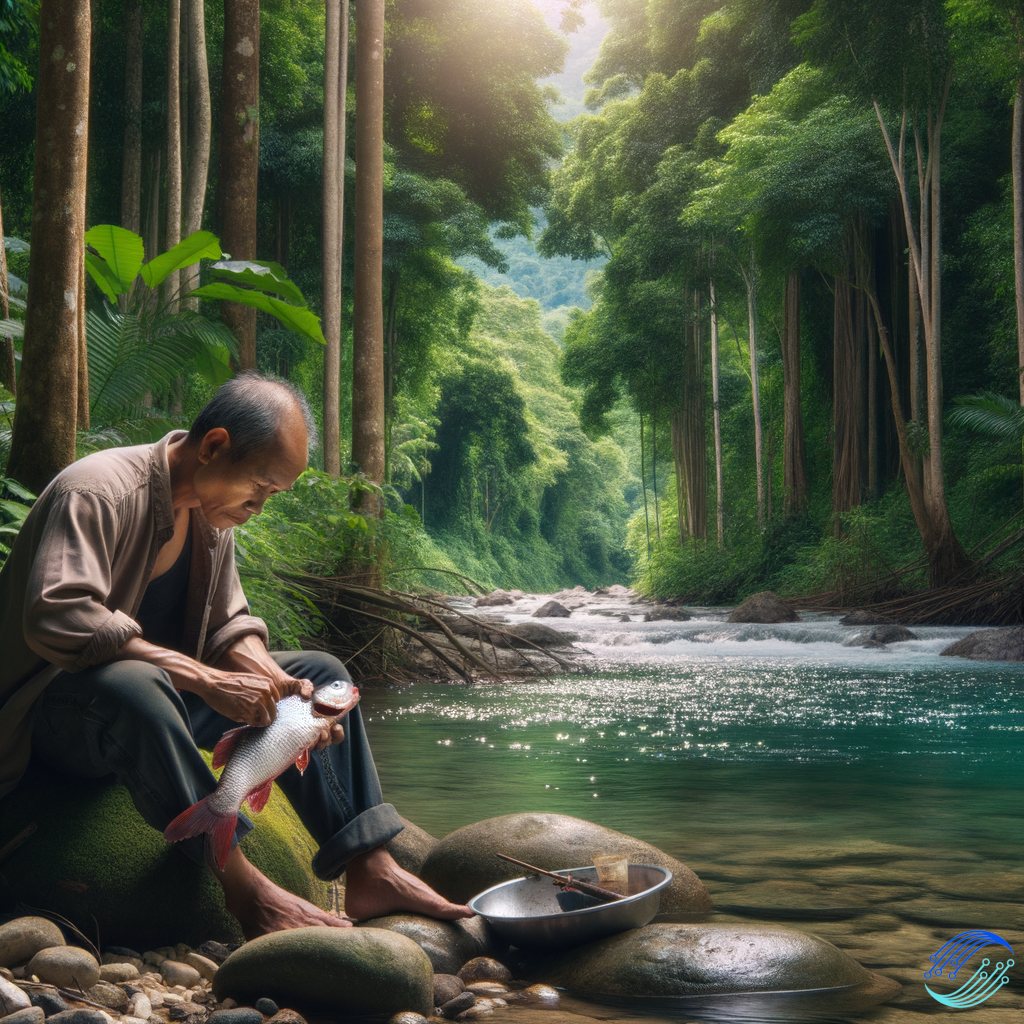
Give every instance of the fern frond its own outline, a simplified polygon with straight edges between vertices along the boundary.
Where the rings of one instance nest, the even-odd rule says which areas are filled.
[[[970,430],[989,435],[1018,439],[1024,436],[1024,408],[1015,400],[993,392],[983,392],[976,395],[960,397],[956,401],[956,407],[947,414],[947,422],[952,426]]]

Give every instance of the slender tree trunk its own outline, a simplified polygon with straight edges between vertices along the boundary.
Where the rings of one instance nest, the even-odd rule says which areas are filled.
[[[141,117],[143,70],[143,16],[141,0],[126,0],[124,14],[124,25],[126,37],[126,55],[124,113],[125,117],[123,147],[121,207],[121,226],[136,233],[141,233],[141,184],[142,162]]]
[[[37,492],[75,458],[75,433],[77,412],[80,278],[84,247],[90,63],[91,14],[88,0],[42,0],[41,27],[34,174],[34,189],[28,299],[20,386],[7,474]]]
[[[258,146],[259,142],[259,59],[260,39],[259,0],[225,0],[219,171],[219,208],[222,248],[236,260],[256,259]],[[236,303],[222,302],[222,318],[238,340],[238,365],[241,370],[256,368],[256,310]]]
[[[15,395],[17,390],[15,349],[13,337],[9,335],[0,335],[2,346],[0,353],[0,383],[10,394]],[[5,248],[3,242],[4,236],[2,210],[2,197],[0,197],[0,319],[10,318],[9,293],[9,281]]]
[[[713,405],[713,424],[715,455],[717,531],[718,551],[724,550],[724,505],[723,482],[723,461],[719,386],[720,388],[719,345],[716,288],[714,277],[709,283],[711,346]]]
[[[925,357],[923,341],[921,334],[921,318],[920,301],[916,275],[911,266],[908,271],[910,375],[911,409],[911,418],[923,426],[926,419],[927,396],[925,387],[926,379]]]
[[[655,532],[660,552],[661,535],[660,530],[660,518],[659,495],[657,472],[657,442],[656,425],[658,408],[655,402],[651,417],[651,451],[652,483],[654,500],[655,520]]]
[[[839,514],[859,505],[861,501],[860,450],[859,418],[860,370],[853,314],[854,292],[848,281],[836,277],[834,284],[833,403],[833,509],[835,517],[835,532],[839,534]]]
[[[324,88],[323,207],[323,276],[324,332],[327,343],[324,355],[323,407],[325,471],[336,475],[340,473],[340,389],[342,286],[342,258],[344,223],[344,181],[349,0],[327,0],[326,46]]]
[[[801,382],[800,353],[801,282],[799,274],[790,274],[785,281],[783,331],[784,423],[784,509],[787,515],[803,511],[807,504],[807,487],[800,387]]]
[[[687,533],[691,538],[707,541],[707,504],[706,435],[704,363],[700,325],[700,303],[699,292],[694,293],[694,321],[685,329],[684,368],[681,407],[672,420],[673,446],[676,452],[677,475],[681,483],[680,492],[684,500],[679,507],[681,541]],[[685,531],[681,528],[685,514]]]
[[[390,466],[391,438],[394,416],[395,383],[398,371],[397,330],[397,298],[400,282],[400,271],[393,271],[389,277],[384,334],[385,344],[385,437],[386,478],[390,483]]]
[[[165,237],[165,245],[168,250],[181,241],[181,207],[182,185],[181,150],[180,61],[180,14],[181,0],[168,0],[167,53],[167,191]],[[176,311],[180,277],[177,271],[166,277],[163,287],[163,298],[171,311]]]
[[[1018,381],[1020,401],[1024,406],[1024,76],[1017,81],[1014,97],[1012,133],[1012,177],[1013,199],[1015,286],[1018,350]]]
[[[650,560],[651,552],[651,534],[650,529],[646,477],[644,423],[642,410],[639,414],[640,424],[640,445],[641,479],[643,498],[648,561]]]
[[[211,101],[205,26],[205,0],[185,0],[188,31],[188,123],[187,144],[188,162],[184,201],[184,236],[186,237],[202,228],[209,169],[212,124]],[[181,284],[183,295],[199,286],[199,266],[195,264],[183,270]],[[183,306],[198,311],[200,301],[195,297],[184,300]]]
[[[757,482],[757,513],[759,530],[763,530],[765,509],[765,485],[763,469],[763,440],[757,360],[756,301],[756,265],[752,254],[749,273],[741,264],[740,268],[746,288],[748,315],[749,352],[755,437],[755,467]]]
[[[384,0],[359,0],[356,10],[356,101],[359,114],[356,124],[355,267],[353,306],[353,356],[352,457],[361,472],[374,482],[382,483],[385,471],[385,434],[382,285],[383,261],[383,66]],[[362,502],[372,512],[380,511],[377,502]]]

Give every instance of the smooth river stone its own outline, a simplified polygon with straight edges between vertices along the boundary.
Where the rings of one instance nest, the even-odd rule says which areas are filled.
[[[800,621],[800,617],[790,606],[771,591],[763,591],[750,596],[731,612],[727,620],[730,623],[743,623],[770,624]]]
[[[435,973],[445,975],[455,975],[466,962],[474,958],[484,956],[493,951],[488,927],[482,918],[453,921],[444,921],[413,914],[399,914],[357,922],[358,926],[381,929],[403,935],[416,942],[429,958]]]
[[[449,900],[463,903],[496,883],[524,876],[523,869],[499,859],[495,854],[504,853],[548,870],[554,870],[592,865],[595,854],[618,854],[626,856],[631,863],[645,863],[668,868],[675,878],[662,892],[660,910],[664,913],[709,913],[712,909],[711,898],[700,879],[685,865],[645,842],[585,820],[565,815],[541,813],[521,813],[488,819],[459,829],[441,840],[422,866],[421,878]]]
[[[4,978],[0,977],[0,1018],[15,1012],[31,1007],[30,997],[23,989]]]
[[[4,1024],[43,1024],[45,1017],[44,1011],[40,1008],[35,1006],[30,1006],[2,1017]]]
[[[43,982],[61,987],[86,990],[95,985],[100,979],[100,967],[95,958],[86,950],[72,946],[59,946],[41,950],[31,959],[26,967],[27,976],[35,975]]]
[[[437,843],[437,839],[400,815],[404,830],[386,844],[388,851],[400,866],[414,875],[418,874],[424,862]]]
[[[48,919],[28,916],[19,918],[0,925],[0,967],[8,967],[26,963],[41,949],[64,945],[65,941],[60,928]]]
[[[810,990],[862,985],[872,980],[872,974],[844,952],[822,939],[786,928],[713,924],[653,924],[604,939],[564,954],[543,965],[544,981],[586,996],[635,997],[671,997]]]
[[[220,1002],[227,998],[250,1005],[263,995],[281,1005],[332,1017],[389,1015],[408,1010],[428,1015],[433,1008],[433,970],[428,956],[413,940],[395,932],[369,927],[339,929],[325,926],[295,929],[268,934],[245,943],[222,964],[215,977],[212,990]]]

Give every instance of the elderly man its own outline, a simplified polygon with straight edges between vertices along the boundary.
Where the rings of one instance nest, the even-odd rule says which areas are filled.
[[[274,720],[277,701],[294,693],[310,700],[314,685],[349,676],[339,660],[319,652],[268,653],[266,625],[249,613],[234,561],[232,528],[260,513],[269,496],[290,488],[306,466],[313,423],[303,396],[287,383],[248,372],[224,384],[188,432],[173,432],[155,444],[98,452],[68,467],[39,496],[0,575],[0,797],[15,788],[32,755],[58,771],[85,778],[118,777],[146,822],[162,831],[178,813],[214,791],[216,782],[196,747],[210,748],[235,723],[264,727]],[[384,803],[357,707],[338,725],[327,727],[304,775],[292,766],[278,781],[317,844],[313,870],[326,881],[347,872],[346,915],[358,919],[404,910],[450,919],[471,915],[467,907],[451,904],[397,865],[384,847],[404,826],[392,806]],[[225,893],[225,903],[248,937],[302,925],[350,925],[276,886],[247,861],[237,843],[253,825],[240,815],[233,849],[223,872],[213,870]],[[206,863],[201,836],[179,845],[193,860]]]

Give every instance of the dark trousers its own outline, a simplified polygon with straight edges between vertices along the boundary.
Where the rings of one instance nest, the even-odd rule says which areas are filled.
[[[142,661],[127,660],[99,665],[77,673],[60,673],[37,701],[33,730],[33,754],[53,769],[87,779],[114,775],[129,791],[136,808],[149,825],[161,831],[184,809],[212,793],[218,783],[196,748],[212,749],[223,734],[238,724],[217,713],[194,694],[177,692],[164,671]],[[340,876],[349,860],[389,841],[404,828],[395,808],[384,802],[358,706],[342,720],[346,739],[313,755],[303,776],[293,765],[276,780],[320,849],[311,863],[317,876],[327,881]],[[271,655],[293,677],[310,679],[315,686],[349,676],[341,661],[324,652],[284,652]],[[195,861],[206,863],[201,837],[176,844]],[[240,814],[236,842],[254,826]]]

